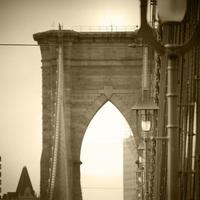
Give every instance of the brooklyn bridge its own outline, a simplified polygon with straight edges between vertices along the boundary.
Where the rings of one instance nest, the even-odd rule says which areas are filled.
[[[92,118],[105,103],[109,101],[117,107],[127,121],[134,134],[135,165],[131,166],[135,172],[134,190],[130,199],[154,200],[200,200],[200,81],[200,51],[199,47],[200,23],[200,1],[194,0],[182,1],[180,7],[168,12],[166,3],[162,8],[161,3],[151,0],[148,6],[146,0],[141,0],[141,26],[132,31],[85,31],[63,30],[60,25],[58,29],[34,34],[34,38],[40,46],[42,59],[43,136],[43,143],[41,159],[41,175],[40,196],[41,200],[82,200],[80,167],[82,163],[80,159],[81,146],[85,132]],[[147,20],[147,9],[149,5],[150,19]],[[164,15],[160,14],[163,9]]]

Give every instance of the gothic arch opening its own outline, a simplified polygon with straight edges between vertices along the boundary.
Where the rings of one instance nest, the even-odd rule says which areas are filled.
[[[125,164],[123,160],[125,152],[125,142],[128,138],[133,140],[132,132],[126,120],[119,110],[109,101],[105,103],[95,115],[91,121],[85,133],[82,144],[81,151],[81,160],[83,164],[81,166],[81,183],[83,200],[87,200],[100,199],[108,200],[112,199],[119,200],[125,199],[124,196],[124,169]],[[128,150],[131,155],[127,155],[129,160],[132,155],[132,165],[136,159],[136,149],[133,143],[132,149],[133,147],[134,151]],[[132,182],[136,182],[133,179]]]

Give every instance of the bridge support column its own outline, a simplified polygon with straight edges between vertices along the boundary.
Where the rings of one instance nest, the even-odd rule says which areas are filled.
[[[81,161],[74,161],[73,164],[73,181],[72,200],[82,200],[82,193],[81,189],[80,176],[80,167],[82,163]]]

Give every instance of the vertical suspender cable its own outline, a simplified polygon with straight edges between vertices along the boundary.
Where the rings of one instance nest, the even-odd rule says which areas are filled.
[[[55,133],[53,151],[52,164],[51,169],[51,173],[49,189],[49,200],[52,200],[53,198],[54,189],[56,176],[57,160],[58,155],[58,151],[60,132],[60,124],[61,110],[63,99],[63,54],[63,48],[61,34],[61,27],[59,24],[59,39],[58,56],[57,83],[57,90],[56,109],[56,118]]]

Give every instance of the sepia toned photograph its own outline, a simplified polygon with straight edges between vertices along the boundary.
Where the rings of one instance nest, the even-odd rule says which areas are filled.
[[[1,114],[0,133],[0,199],[7,200],[200,200],[200,0],[48,0],[0,0],[0,110]]]

